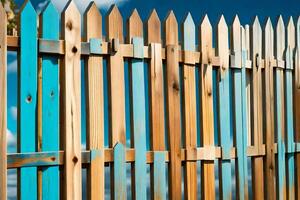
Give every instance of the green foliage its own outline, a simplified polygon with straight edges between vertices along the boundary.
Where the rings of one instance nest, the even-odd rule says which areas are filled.
[[[13,30],[16,29],[17,25],[16,17],[15,12],[16,8],[16,4],[14,0],[1,0],[2,5],[4,5],[8,2],[10,6],[10,11],[7,11],[8,17],[8,22],[7,26],[8,34],[13,34]]]

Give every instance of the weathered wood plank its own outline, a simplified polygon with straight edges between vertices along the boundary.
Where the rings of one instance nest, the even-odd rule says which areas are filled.
[[[132,147],[134,147],[136,151],[135,156],[135,161],[132,172],[133,178],[133,199],[147,200],[146,188],[147,184],[146,181],[147,177],[146,160],[146,106],[145,81],[144,64],[143,59],[138,59],[136,58],[131,60],[130,64],[131,70],[131,83],[132,87],[131,91],[132,103],[131,102],[132,107],[133,119]],[[134,44],[134,54],[138,57],[143,58],[143,49],[144,45],[143,32],[143,25],[138,13],[135,9],[128,20],[128,42]]]
[[[264,27],[263,40],[263,55],[265,62],[265,67],[264,74],[265,78],[264,91],[265,94],[264,105],[265,120],[264,131],[266,135],[266,156],[264,168],[265,172],[265,178],[266,182],[265,184],[266,188],[266,192],[265,194],[267,199],[275,199],[276,195],[275,175],[276,174],[274,166],[275,166],[274,143],[274,103],[273,80],[273,66],[271,65],[271,61],[274,55],[274,33],[270,18],[269,17]]]
[[[241,27],[240,22],[238,16],[236,16],[231,27],[231,51],[235,56],[235,62],[236,68],[240,65],[242,69],[235,69],[234,68],[233,74],[234,96],[234,117],[235,143],[237,150],[237,158],[236,165],[237,173],[236,177],[237,183],[237,195],[239,199],[248,199],[248,187],[247,160],[247,122],[247,107],[246,84],[246,65],[245,67],[247,57],[245,47],[245,28]],[[242,118],[242,123],[239,122]],[[241,58],[236,58],[236,56],[239,57]]]
[[[102,57],[96,56],[90,56],[85,59],[85,63],[86,97],[87,98],[86,102],[87,116],[86,114],[87,134],[87,150],[98,150],[103,151],[104,147],[104,110],[103,65],[103,61]],[[104,199],[104,176],[104,156],[100,156],[92,160],[87,170],[88,176],[87,175],[88,190],[87,188],[88,195],[88,199],[94,200],[99,199]],[[84,15],[85,25],[85,37],[86,43],[95,38],[102,39],[102,17],[95,3],[93,1],[88,7]],[[95,47],[99,49],[102,47],[101,46]]]
[[[207,15],[206,15],[202,21],[200,28],[200,50],[202,53],[202,62],[208,63],[210,64],[201,64],[201,104],[202,102],[201,109],[201,142],[203,147],[214,146],[214,124],[213,107],[212,74],[212,66],[210,62],[213,55],[212,42],[212,28]],[[214,165],[214,161],[203,161],[201,164],[201,187],[202,185],[201,193],[202,199],[209,200],[215,199],[215,180]]]
[[[42,82],[41,86],[42,92],[42,102],[41,116],[40,114],[42,125],[42,132],[41,151],[59,151],[59,77],[58,58],[46,55],[42,56],[41,67],[41,74]],[[41,36],[45,39],[51,39],[55,40],[59,39],[59,15],[54,5],[50,2],[42,13],[41,18],[42,25],[40,30]],[[42,169],[42,199],[59,199],[60,195],[59,172],[58,166]]]
[[[62,96],[61,123],[61,133],[64,133],[63,137],[63,145],[65,152],[64,181],[63,186],[63,195],[65,200],[80,200],[82,196],[81,168],[81,94],[81,71],[80,60],[81,48],[80,44],[81,38],[81,16],[73,0],[68,2],[62,14],[62,37],[65,41],[65,55],[62,60],[61,72],[61,92]]]
[[[229,54],[228,47],[229,49],[228,34],[228,28],[224,16],[222,15],[218,23],[217,28],[217,45],[216,52],[220,59],[220,65],[218,81],[218,91],[219,97],[218,101],[219,117],[219,123],[220,129],[219,133],[220,143],[222,147],[222,157],[223,159],[219,162],[221,166],[221,193],[222,199],[232,199],[231,180],[231,162],[230,149],[231,151],[230,133],[231,129],[230,124],[231,111],[230,104],[231,99],[230,96],[230,74],[231,72],[229,68]]]
[[[262,133],[263,129],[262,122],[263,119],[261,114],[262,112],[262,76],[260,60],[262,55],[262,32],[258,17],[256,17],[251,27],[250,34],[251,49],[252,71],[253,69],[252,76],[253,94],[252,99],[253,103],[252,104],[252,109],[253,117],[252,115],[253,135],[253,143],[256,147],[259,152],[263,141]],[[253,183],[253,199],[260,199],[264,198],[265,193],[264,192],[263,159],[264,158],[258,157],[252,159],[252,167],[253,175],[252,179]]]
[[[19,139],[18,152],[22,153],[27,152],[36,152],[36,138],[37,134],[36,129],[37,125],[36,121],[37,105],[37,33],[37,15],[30,1],[26,1],[21,9],[19,18],[20,22],[19,32],[20,34],[20,48],[19,76],[18,117],[18,135]],[[37,199],[37,168],[35,167],[19,169],[19,199]]]
[[[295,28],[292,16],[290,17],[289,22],[287,26],[287,43],[286,45],[287,47],[285,55],[286,64],[285,77],[285,108],[286,133],[287,143],[287,160],[288,174],[287,181],[288,199],[296,199],[295,192],[295,160],[294,153],[295,149],[294,136],[293,101],[293,75],[292,75],[294,67],[294,60],[293,62],[295,43]]]
[[[154,195],[153,199],[156,200],[165,200],[166,198],[166,175],[165,153],[166,152],[161,152],[155,151],[157,152],[154,152],[154,191]]]
[[[277,168],[278,196],[279,199],[286,199],[286,181],[285,158],[285,146],[284,127],[282,121],[284,117],[284,113],[282,111],[283,104],[281,94],[282,96],[281,89],[283,82],[282,69],[276,68],[275,70],[276,75],[275,92],[276,96],[275,97],[275,112],[276,110],[275,116],[276,130],[278,151],[277,158],[278,156]],[[285,44],[285,32],[284,23],[281,16],[278,19],[276,27],[275,55],[277,60],[283,60],[284,56]]]
[[[167,126],[169,142],[170,155],[169,176],[169,199],[176,199],[181,198],[181,161],[180,157],[181,145],[181,140],[180,101],[179,69],[178,54],[176,53],[178,50],[178,26],[176,18],[172,10],[168,16],[166,20],[164,25],[166,37],[166,51],[167,64],[166,73],[167,83],[166,87],[167,95],[167,117],[168,119]]]
[[[184,98],[183,102],[184,108],[184,119],[183,128],[185,132],[185,149],[192,149],[197,147],[197,126],[196,87],[196,70],[195,65],[183,65],[183,81]],[[193,162],[186,162],[185,169],[185,199],[197,199],[197,162],[191,161]],[[183,50],[192,52],[196,50],[195,24],[190,13],[189,12],[182,25],[183,33]]]
[[[114,148],[114,175],[115,175],[113,180],[114,180],[112,184],[114,185],[114,194],[113,198],[117,200],[126,200],[126,187],[127,183],[126,172],[125,150],[125,146],[121,143],[117,143]]]
[[[296,47],[295,60],[294,81],[294,94],[293,101],[296,102],[300,102],[300,17],[298,17],[296,25]],[[294,106],[294,110],[295,134],[295,142],[300,142],[300,104],[295,102]],[[300,154],[296,154],[296,166],[295,164],[296,172],[296,180],[297,184],[295,188],[297,197],[299,198],[300,196]]]
[[[1,3],[0,5],[0,17],[1,21],[0,26],[0,98],[0,108],[1,112],[0,117],[0,158],[2,162],[1,161],[0,168],[0,199],[6,199],[7,197],[7,155],[6,157],[7,149],[7,136],[6,138],[7,130],[7,75],[7,48],[6,50],[7,42],[7,27],[6,29],[7,23],[7,17],[6,12]]]

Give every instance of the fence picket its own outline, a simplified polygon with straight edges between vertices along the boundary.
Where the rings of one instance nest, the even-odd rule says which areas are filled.
[[[37,54],[38,56],[37,47],[37,15],[30,1],[26,1],[23,6],[20,12],[20,28],[19,32],[21,33],[20,38],[20,52],[19,75],[20,79],[19,82],[18,117],[19,115],[18,128],[19,146],[18,148],[20,153],[31,152],[36,152],[36,138],[37,134],[36,132],[37,94]],[[28,168],[23,168],[19,170],[20,185],[19,190],[19,199],[30,199],[34,200],[37,199],[37,167],[30,167]]]
[[[293,95],[294,95],[293,101],[296,102],[300,102],[300,17],[298,17],[296,25],[296,47],[295,58],[294,79],[294,91]],[[298,103],[294,103],[294,109],[295,135],[295,142],[298,144],[300,141],[300,104]],[[297,183],[295,188],[297,197],[300,197],[300,154],[296,154],[296,166],[295,164],[296,172],[296,183]]]
[[[181,198],[181,139],[180,104],[180,89],[179,74],[178,49],[178,26],[176,18],[172,10],[165,21],[166,47],[166,56],[167,62],[166,67],[166,74],[167,82],[166,80],[167,102],[167,116],[168,122],[167,121],[170,156],[169,171],[169,199],[176,199]]]
[[[127,181],[126,178],[126,170],[125,151],[125,146],[121,143],[119,143],[117,142],[114,148],[114,174],[117,176],[114,176],[113,183],[112,183],[114,187],[114,194],[112,198],[118,200],[126,200],[127,193],[126,190]]]
[[[185,148],[189,151],[193,151],[197,146],[197,117],[196,110],[197,112],[196,101],[196,71],[195,64],[184,64],[183,67],[184,85],[183,89],[184,93],[184,120],[185,142]],[[183,50],[187,51],[185,59],[191,58],[191,59],[195,60],[194,55],[189,52],[195,51],[196,47],[195,26],[194,22],[190,13],[189,12],[182,26],[183,30]],[[197,161],[191,161],[186,163],[185,168],[185,199],[197,199]]]
[[[134,10],[130,17],[128,21],[128,42],[133,44],[134,48],[134,55],[136,58],[132,59],[131,63],[131,79],[132,91],[131,98],[132,96],[133,122],[133,132],[132,139],[133,143],[132,147],[136,149],[135,158],[135,162],[133,166],[133,185],[134,195],[133,199],[147,200],[146,191],[146,180],[147,176],[146,167],[146,104],[144,63],[142,58],[143,58],[144,47],[143,30],[143,24],[136,9]]]
[[[58,58],[49,56],[43,56],[41,65],[42,75],[41,73],[42,79],[42,134],[41,151],[59,151],[59,77]],[[57,10],[50,1],[45,10],[42,12],[41,17],[42,24],[41,29],[41,36],[45,39],[59,40],[59,16]],[[60,192],[59,177],[59,166],[54,166],[56,167],[51,167],[42,169],[42,199],[59,199]]]
[[[275,190],[276,192],[274,176],[275,178],[275,171],[274,167],[275,165],[274,144],[274,103],[273,80],[273,67],[271,64],[271,62],[274,57],[274,43],[273,45],[274,37],[274,33],[270,18],[269,17],[265,25],[263,38],[264,40],[264,49],[263,56],[265,60],[265,68],[264,72],[265,80],[264,88],[265,93],[264,106],[263,105],[265,116],[265,126],[264,130],[266,137],[266,158],[264,168],[265,166],[266,188],[266,192],[265,194],[267,199],[275,199]]]
[[[69,200],[79,200],[82,198],[81,165],[81,72],[80,61],[81,47],[80,43],[81,39],[81,19],[80,14],[73,0],[68,2],[62,14],[62,24],[63,38],[65,41],[65,57],[62,59],[61,76],[62,106],[63,106],[61,117],[62,116],[61,122],[62,120],[61,132],[64,133],[63,140],[65,155],[64,182],[64,199]]]
[[[104,148],[104,102],[103,79],[103,61],[102,57],[96,56],[89,56],[85,61],[86,92],[86,109],[87,115],[86,119],[87,129],[87,149],[94,151],[100,151],[99,153],[100,155],[91,160],[91,164],[87,169],[88,198],[92,200],[100,199],[104,199]],[[88,7],[84,15],[85,24],[85,28],[84,32],[86,33],[85,40],[88,42],[98,41],[101,45],[102,39],[102,17],[95,3],[93,1]],[[95,46],[96,48],[101,50],[101,46]]]
[[[286,42],[287,40],[285,55],[286,62],[285,81],[285,94],[284,92],[285,100],[285,111],[286,109],[285,117],[286,125],[287,151],[287,161],[288,173],[287,177],[288,195],[288,199],[295,199],[295,168],[294,170],[295,164],[295,159],[294,154],[295,148],[294,137],[294,133],[293,110],[293,76],[292,71],[294,68],[294,62],[293,62],[295,43],[295,28],[292,16],[287,26],[287,35]]]
[[[250,33],[251,43],[251,49],[252,67],[253,75],[252,73],[253,93],[253,105],[252,110],[253,116],[253,136],[254,142],[253,140],[254,145],[258,152],[260,152],[263,140],[262,135],[263,128],[262,125],[262,115],[261,117],[262,109],[262,99],[259,97],[262,97],[262,75],[261,71],[262,65],[261,67],[262,45],[262,32],[258,17],[256,17],[251,27]],[[263,182],[264,178],[263,173],[263,157],[256,157],[252,159],[253,166],[252,164],[253,176],[253,195],[254,199],[260,199],[264,198],[264,187]]]
[[[213,55],[212,42],[212,28],[207,15],[206,15],[202,21],[200,27],[200,50],[202,54],[201,76],[201,104],[201,133],[203,133],[201,136],[201,142],[203,147],[214,146],[214,129],[213,102],[212,79],[212,69],[211,60]],[[202,188],[201,193],[202,199],[206,199],[215,200],[215,180],[214,165],[214,161],[203,161],[201,164],[201,184]]]
[[[1,161],[0,168],[0,199],[6,199],[7,197],[7,175],[6,171],[7,165],[7,136],[6,138],[7,130],[7,110],[6,106],[7,102],[7,52],[6,48],[7,44],[7,28],[6,30],[7,22],[7,17],[6,12],[1,3],[0,5],[0,20],[1,18],[0,27],[0,82],[0,108],[1,112],[0,117],[0,158],[2,162]]]
[[[166,198],[166,171],[165,156],[165,152],[161,152],[157,151],[154,154],[154,194],[153,199],[156,200],[165,200]]]
[[[275,70],[276,75],[275,92],[276,96],[275,97],[276,105],[275,103],[275,108],[276,114],[275,112],[276,126],[277,143],[278,149],[278,165],[277,169],[278,177],[278,195],[279,199],[285,199],[286,197],[286,183],[285,160],[285,146],[284,127],[282,122],[283,114],[282,110],[283,104],[281,96],[281,88],[283,83],[282,70],[283,69],[277,68]],[[283,60],[285,39],[285,30],[283,21],[281,15],[278,19],[276,27],[276,46],[275,50],[276,55],[276,59],[281,60]]]
[[[241,199],[248,199],[247,166],[247,114],[246,83],[246,68],[245,64],[246,62],[245,39],[245,28],[241,27],[240,22],[237,15],[234,19],[231,29],[231,52],[234,56],[234,67],[243,69],[233,69],[234,100],[234,116],[235,144],[237,148],[237,158],[236,165],[237,173],[236,177],[237,183],[237,196]],[[239,122],[240,119],[242,119],[242,123]]]

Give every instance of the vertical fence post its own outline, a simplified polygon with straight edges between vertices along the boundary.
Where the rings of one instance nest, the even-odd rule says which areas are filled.
[[[200,51],[202,55],[200,62],[201,62],[201,104],[201,142],[203,147],[207,147],[214,146],[214,120],[213,103],[212,78],[213,74],[212,70],[213,66],[211,64],[213,54],[212,43],[212,27],[210,23],[207,14],[202,21],[200,27],[200,39],[199,37],[200,45]],[[215,199],[215,180],[214,165],[214,161],[202,161],[201,166],[201,175],[202,195],[202,199],[209,200]]]
[[[283,114],[282,110],[283,104],[282,97],[282,93],[281,89],[283,84],[282,70],[278,66],[275,70],[275,81],[276,79],[275,88],[275,103],[276,101],[275,108],[276,113],[275,115],[276,129],[277,141],[278,151],[277,155],[278,159],[277,169],[278,195],[279,199],[286,199],[286,187],[285,152],[285,142],[283,120]],[[285,32],[284,23],[281,16],[280,16],[277,23],[276,28],[276,48],[275,54],[277,60],[282,61],[284,57],[285,41]]]
[[[132,107],[133,119],[132,123],[133,123],[132,147],[135,148],[135,161],[132,172],[133,194],[133,199],[147,200],[146,187],[147,183],[146,182],[147,175],[146,162],[146,106],[145,81],[144,64],[143,60],[144,54],[143,24],[137,11],[138,10],[134,10],[130,17],[128,21],[128,43],[133,43],[133,54],[134,58],[130,62],[131,71],[131,75],[132,95],[131,93],[132,101]]]
[[[59,73],[58,58],[53,57],[46,55],[48,56],[42,56],[41,68],[42,72],[41,77],[42,75],[42,112],[40,116],[42,124],[42,134],[41,151],[59,151]],[[41,18],[42,25],[40,27],[40,31],[42,39],[48,39],[59,40],[59,15],[54,5],[50,2],[42,13]],[[60,195],[59,172],[59,167],[57,166],[42,169],[42,199],[59,199]]]
[[[265,119],[264,120],[265,124],[264,129],[266,140],[266,156],[264,169],[265,171],[265,180],[266,192],[265,194],[267,199],[275,199],[276,197],[275,178],[274,180],[275,174],[275,167],[274,140],[274,103],[273,80],[273,67],[271,63],[273,59],[274,51],[274,33],[270,18],[268,18],[267,22],[264,29],[264,38],[263,36],[264,43],[264,47],[263,54],[265,61],[265,68],[264,72],[265,76],[265,87],[263,88],[265,92],[264,106],[263,107],[265,115]]]
[[[167,125],[168,129],[169,147],[170,152],[169,175],[169,198],[172,199],[181,198],[181,138],[180,105],[179,64],[178,61],[178,26],[177,21],[172,10],[168,16],[165,22],[166,46],[166,55],[167,63],[166,74],[167,82],[166,80],[167,102],[167,117],[168,121]]]
[[[288,177],[287,181],[288,191],[288,199],[295,199],[295,159],[294,154],[295,150],[294,135],[294,131],[293,108],[293,83],[292,79],[293,79],[292,75],[294,67],[294,63],[293,60],[294,56],[295,40],[295,28],[292,16],[288,22],[287,31],[287,36],[286,41],[287,39],[285,58],[286,62],[285,77],[285,106],[286,110],[285,115],[286,126],[287,150],[287,157]]]
[[[32,152],[36,152],[36,146],[37,126],[36,122],[37,104],[37,54],[38,56],[37,47],[37,15],[30,1],[26,1],[20,11],[20,25],[19,29],[20,37],[20,47],[19,77],[18,86],[19,84],[18,109],[18,130],[19,144],[18,149],[20,153]],[[19,169],[19,195],[20,199],[37,199],[37,167],[29,167]]]
[[[104,199],[104,176],[105,178],[104,169],[104,113],[103,68],[103,61],[102,57],[90,55],[85,61],[85,70],[86,84],[85,88],[86,92],[87,116],[86,118],[87,130],[87,149],[92,151],[99,151],[101,152],[94,154],[98,156],[92,156],[91,162],[88,168],[87,186],[88,199],[94,200],[99,199]],[[84,15],[85,31],[84,29],[86,42],[90,42],[90,47],[100,51],[102,50],[101,42],[102,38],[102,17],[95,3],[93,1],[88,7]]]
[[[109,57],[108,62],[108,68],[109,91],[110,110],[109,111],[110,125],[109,138],[111,147],[114,147],[116,143],[120,143],[124,145],[124,149],[126,144],[125,113],[125,86],[124,65],[124,61],[122,55],[122,51],[119,47],[119,43],[123,43],[123,19],[118,9],[115,5],[111,7],[106,19],[107,33],[108,38],[110,42],[113,54]],[[114,164],[111,164],[111,181],[115,181],[118,176],[117,174],[114,174]],[[114,189],[113,185],[118,183],[111,182],[111,198],[114,199]]]
[[[64,199],[69,200],[79,200],[82,198],[81,167],[81,74],[80,60],[81,48],[81,16],[74,2],[75,1],[69,1],[62,14],[62,29],[63,33],[62,37],[65,41],[65,54],[61,68],[61,82],[62,106],[61,133],[64,133],[63,141],[65,153],[64,180]]]
[[[252,109],[253,117],[252,115],[253,122],[252,120],[253,130],[253,142],[258,154],[260,151],[263,143],[262,130],[263,132],[262,119],[262,77],[261,68],[262,68],[261,64],[262,48],[262,32],[258,17],[256,17],[251,27],[250,33],[251,41],[251,58],[253,62],[252,65],[252,80],[253,88],[252,101],[253,99]],[[252,157],[253,183],[253,199],[260,199],[264,198],[264,187],[263,164],[263,157]]]
[[[194,151],[197,147],[197,125],[196,88],[196,74],[195,61],[194,54],[192,54],[196,49],[196,45],[195,26],[194,22],[190,13],[189,12],[182,25],[183,37],[183,50],[187,51],[184,57],[185,60],[191,59],[191,64],[184,64],[183,69],[183,73],[184,79],[183,84],[184,98],[183,102],[184,108],[184,120],[183,126],[185,134],[185,147],[188,152]],[[197,199],[197,161],[190,161],[185,163],[185,199]]]
[[[6,38],[7,32],[7,17],[6,12],[1,3],[0,4],[0,20],[1,18],[0,27],[0,157],[1,161],[0,166],[0,199],[6,200],[7,196],[7,189],[6,191],[7,185],[7,158],[6,154],[7,150],[7,140],[6,136],[7,132],[7,80],[7,36]]]
[[[220,120],[219,118],[220,134],[220,141],[222,149],[222,158],[219,162],[221,166],[221,190],[222,191],[220,195],[224,199],[232,199],[231,184],[231,144],[230,140],[231,124],[230,120],[231,116],[230,100],[231,102],[230,93],[230,85],[231,71],[229,67],[229,55],[228,28],[224,16],[222,15],[218,23],[217,30],[217,54],[220,58],[220,75],[218,81],[218,92],[219,96],[218,105]]]

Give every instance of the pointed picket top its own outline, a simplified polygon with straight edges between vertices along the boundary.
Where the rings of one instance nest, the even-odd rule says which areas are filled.
[[[274,51],[274,32],[272,24],[270,18],[268,18],[266,24],[265,23],[264,34],[264,50],[263,55],[264,53],[264,58],[266,58],[273,59]]]
[[[276,58],[282,60],[284,56],[285,44],[285,28],[283,20],[281,15],[280,15],[277,21],[276,30],[276,34],[275,32],[276,37],[275,44],[275,54]]]
[[[127,22],[128,28],[128,42],[130,43],[132,38],[135,37],[143,37],[143,24],[141,19],[139,15],[137,10],[135,8],[134,10],[129,18]]]
[[[191,51],[195,51],[196,47],[195,29],[195,25],[192,17],[190,13],[189,12],[185,19],[182,25],[183,33],[183,50]]]
[[[1,2],[0,7],[0,13],[3,14],[1,13],[6,12]]]
[[[96,2],[91,2],[87,8],[84,14],[85,26],[84,25],[85,29],[84,31],[86,34],[86,41],[87,41],[92,38],[102,38],[102,16],[98,8],[95,3]]]
[[[207,63],[208,63],[209,59],[211,59],[212,55],[212,27],[210,23],[209,19],[207,15],[206,14],[202,21],[200,27],[200,50],[202,53],[202,62]]]
[[[238,15],[236,15],[232,24],[231,29],[231,52],[233,55],[236,51],[237,52],[241,51],[241,28],[240,21]]]
[[[287,47],[291,47],[292,52],[295,47],[295,27],[294,22],[292,16],[291,16],[288,23],[287,28]]]
[[[296,36],[297,48],[300,48],[300,15],[297,20],[296,29]]]
[[[119,39],[120,42],[123,43],[123,20],[120,12],[116,5],[112,5],[110,9],[106,18],[107,33],[108,39],[114,39],[112,38]]]
[[[250,38],[251,36],[251,48],[252,46],[251,52],[251,56],[254,61],[257,54],[260,56],[261,56],[262,50],[262,31],[260,23],[258,17],[256,16],[251,27],[251,33]]]
[[[165,21],[164,28],[165,26],[166,41],[166,45],[173,45],[178,44],[178,24],[175,16],[173,11],[170,11]]]
[[[42,19],[42,27],[40,27],[42,37],[45,39],[51,39],[55,40],[59,38],[59,13],[58,11],[51,1],[50,1],[44,9],[41,14]]]
[[[30,16],[33,20],[35,16],[36,19],[37,18],[37,14],[31,2],[32,1],[27,0],[22,4],[19,14],[20,12],[20,17],[21,19],[24,15],[26,16]]]
[[[229,61],[228,56],[229,58],[229,53],[228,48],[229,50],[228,33],[228,29],[224,16],[222,15],[218,23],[217,28],[217,54],[220,58],[220,67],[222,70],[221,72],[225,71],[228,67],[229,65]],[[222,72],[221,75],[223,74]]]
[[[157,13],[155,9],[153,9],[153,10],[150,15],[150,16],[147,21],[147,44],[154,43],[161,43],[161,23]]]

